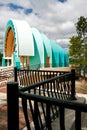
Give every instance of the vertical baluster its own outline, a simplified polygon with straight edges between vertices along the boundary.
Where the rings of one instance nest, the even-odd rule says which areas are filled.
[[[59,107],[59,113],[60,117],[59,115],[60,123],[60,130],[65,130],[65,109],[63,107]]]
[[[75,112],[75,130],[81,130],[81,111],[77,110]]]
[[[51,122],[50,109],[50,104],[47,103],[46,106],[46,123],[48,130],[52,130],[51,123]]]
[[[17,82],[17,67],[14,67],[14,82]]]
[[[27,104],[27,100],[28,99],[24,98],[22,100],[22,106],[24,114],[27,127],[28,130],[31,130],[30,125],[29,118],[28,117]]]
[[[38,108],[38,102],[34,101],[34,120],[35,126],[35,130],[40,130],[40,125],[39,118],[39,114],[38,111],[39,113]]]
[[[29,83],[31,86],[31,70],[29,70]]]

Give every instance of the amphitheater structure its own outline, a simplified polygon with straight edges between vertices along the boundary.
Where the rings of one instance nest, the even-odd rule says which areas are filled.
[[[22,20],[9,19],[7,23],[5,28],[4,39],[3,51],[2,66],[14,66],[20,68],[20,66],[30,67],[32,69],[37,69],[38,67],[42,68],[49,67],[65,67],[69,66],[69,59],[67,51],[59,45],[53,40],[48,38],[44,33],[39,33],[41,32],[37,29],[33,27],[30,27],[30,26],[26,21]]]

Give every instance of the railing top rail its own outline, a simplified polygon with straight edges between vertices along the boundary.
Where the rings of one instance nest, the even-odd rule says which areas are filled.
[[[63,71],[57,70],[52,70],[54,69],[50,70],[40,70],[32,69],[28,69],[24,68],[26,69],[17,69],[17,71],[33,71],[37,72],[35,71],[40,72],[58,72],[65,73],[63,72],[67,73],[71,71],[66,70],[68,71],[62,70]]]
[[[87,104],[79,102],[75,100],[74,101],[70,100],[65,99],[67,100],[58,99],[50,97],[47,97],[39,95],[27,93],[25,93],[21,91],[20,92],[19,90],[18,95],[20,98],[25,98],[31,100],[37,101],[38,102],[49,103],[51,105],[60,106],[66,108],[68,108],[74,110],[80,110],[82,112],[87,112]]]

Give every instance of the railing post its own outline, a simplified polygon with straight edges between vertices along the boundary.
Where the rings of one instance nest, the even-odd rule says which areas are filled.
[[[14,67],[14,82],[17,82],[17,67]]]
[[[72,100],[76,100],[75,93],[76,95],[75,88],[75,69],[72,69],[71,72],[72,73],[71,80],[71,98]]]
[[[18,83],[16,82],[8,82],[7,85],[7,124],[8,130],[19,130],[19,108],[18,95],[17,96],[18,90]]]

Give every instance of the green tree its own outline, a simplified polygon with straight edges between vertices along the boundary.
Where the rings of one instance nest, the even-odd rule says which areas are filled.
[[[76,29],[78,36],[80,36],[83,40],[86,36],[87,38],[87,18],[83,17],[85,16],[80,16],[82,17],[78,18],[78,20],[76,24],[74,25],[76,25]]]
[[[70,42],[69,53],[71,58],[70,63],[75,65],[79,67],[81,71],[82,69],[84,73],[84,78],[85,76],[85,74],[87,70],[87,18],[86,18],[83,16],[82,16],[79,18],[78,19],[77,23],[75,23],[76,28],[77,36],[74,36],[70,38]]]
[[[79,36],[74,36],[70,38],[70,44],[69,49],[70,61],[70,65],[71,63],[73,67],[74,66],[76,69],[78,67],[80,70],[82,65],[81,62],[82,64],[82,58],[81,54],[82,50],[81,45],[81,40]]]
[[[82,68],[84,75],[85,78],[85,74],[87,70],[87,18],[83,17],[85,16],[80,16],[82,17],[78,18],[78,22],[76,24],[76,29],[78,36],[80,36],[82,41],[81,46],[82,50],[81,54],[82,56]]]

